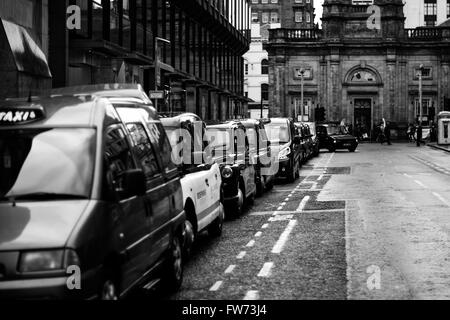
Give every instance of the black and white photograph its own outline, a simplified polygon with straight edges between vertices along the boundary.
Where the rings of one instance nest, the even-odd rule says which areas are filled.
[[[113,300],[168,309],[173,319],[274,319],[284,307],[298,310],[304,301],[450,300],[450,0],[0,0],[0,302]]]

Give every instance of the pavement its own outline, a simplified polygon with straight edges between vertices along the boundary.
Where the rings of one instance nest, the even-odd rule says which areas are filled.
[[[324,152],[303,167],[301,178],[290,185],[280,180],[273,190],[265,194],[239,218],[225,223],[223,237],[216,239],[210,238],[207,233],[201,235],[186,266],[182,288],[177,294],[157,298],[184,300],[231,300],[364,299],[450,299],[450,159],[448,153],[430,148],[418,148],[412,144],[394,144],[390,146],[375,144],[361,144],[356,153],[338,152],[333,154]]]
[[[450,152],[450,145],[439,145],[436,143],[430,143],[426,145],[430,146],[429,147],[440,150],[448,152]]]

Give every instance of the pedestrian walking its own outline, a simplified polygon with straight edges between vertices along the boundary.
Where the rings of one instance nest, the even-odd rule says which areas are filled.
[[[389,121],[385,122],[385,127],[384,131],[385,131],[384,135],[387,143],[388,145],[392,145],[391,140],[391,125]]]
[[[422,124],[419,122],[417,126],[417,134],[416,143],[417,147],[420,147],[421,146],[422,138]]]
[[[411,123],[409,123],[408,126],[407,134],[408,136],[409,142],[414,142],[415,138],[415,134],[416,130],[415,126]]]

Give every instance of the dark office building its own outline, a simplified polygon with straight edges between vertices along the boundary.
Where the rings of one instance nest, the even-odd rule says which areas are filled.
[[[48,67],[47,59],[48,47],[48,17],[47,0],[0,0],[0,98],[9,97],[26,96],[51,87],[51,73]]]
[[[244,115],[246,111],[246,99],[243,92],[244,67],[242,55],[248,50],[250,11],[248,1],[239,0],[49,0],[49,62],[52,73],[54,87],[111,82],[142,83],[146,91],[165,91],[165,96],[157,101],[158,111],[183,111],[194,112],[206,119],[222,119]],[[72,13],[66,13],[69,5],[78,5],[81,9],[81,27],[69,31],[66,24]],[[155,44],[160,49],[156,54]],[[157,38],[168,39],[168,43]]]

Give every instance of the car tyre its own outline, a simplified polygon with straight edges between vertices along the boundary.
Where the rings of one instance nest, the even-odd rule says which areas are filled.
[[[105,273],[104,280],[103,280],[99,290],[99,297],[98,295],[99,300],[103,300],[106,301],[110,300],[114,301],[115,300],[119,300],[119,296],[120,296],[118,284],[117,277],[114,276],[114,272],[108,269]]]
[[[354,147],[350,148],[347,150],[352,153],[356,151],[356,148]]]
[[[194,227],[191,221],[186,219],[185,224],[184,236],[183,251],[183,255],[186,260],[190,257],[193,245],[195,241],[195,232]]]
[[[168,254],[167,266],[163,279],[166,285],[166,288],[170,291],[174,291],[178,290],[181,286],[183,279],[183,257],[181,243],[179,235],[174,235]]]
[[[208,230],[210,236],[215,237],[220,237],[222,234],[223,230],[224,216],[224,211],[223,206],[224,205],[220,204],[219,212],[219,216],[215,219],[209,227]]]
[[[296,179],[297,174],[295,166],[292,169],[292,170],[288,177],[288,181],[289,183],[293,183]]]

